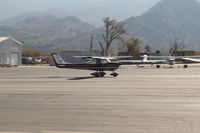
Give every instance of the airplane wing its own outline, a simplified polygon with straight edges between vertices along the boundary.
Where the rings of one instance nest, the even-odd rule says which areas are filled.
[[[193,62],[198,63],[200,63],[200,59],[187,58],[181,58],[184,60]]]
[[[163,59],[172,58],[177,59],[190,58],[200,58],[200,56],[149,56],[146,58],[152,58],[152,59],[156,58],[159,59]]]
[[[110,56],[106,57],[100,56],[74,56],[75,58],[79,58],[87,60],[94,59],[108,60],[117,60],[129,58],[133,57],[131,56]]]
[[[138,65],[147,64],[159,64],[166,63],[166,60],[144,60],[146,61],[140,60],[120,60],[119,63],[124,64],[134,64]]]

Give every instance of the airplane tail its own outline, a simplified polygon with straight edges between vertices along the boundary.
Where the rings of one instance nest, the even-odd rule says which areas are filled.
[[[58,53],[52,53],[52,56],[55,63],[57,65],[72,64],[67,62],[66,62],[62,59]]]

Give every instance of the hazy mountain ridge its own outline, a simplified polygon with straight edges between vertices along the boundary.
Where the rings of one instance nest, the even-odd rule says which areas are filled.
[[[200,13],[200,3],[195,0],[163,0],[150,9],[146,12],[140,16],[136,17],[132,17],[124,21],[125,26],[127,30],[127,35],[126,33],[125,39],[133,36],[139,37],[142,41],[143,46],[146,45],[151,45],[155,49],[159,49],[166,50],[170,49],[170,47],[174,42],[175,38],[177,38],[185,43],[186,47],[185,48],[189,50],[195,50],[199,49],[200,35],[200,16],[199,11]],[[70,44],[84,45],[87,48],[89,48],[89,43],[90,35],[92,34],[96,36],[96,40],[94,43],[98,48],[98,40],[100,40],[99,34],[99,29],[91,33],[87,33],[81,37],[63,46],[64,47],[69,47]],[[80,44],[78,40],[82,40]]]
[[[70,15],[71,16],[75,16],[84,21],[90,24],[92,24],[96,26],[102,26],[103,22],[102,23],[102,18],[107,16],[111,16],[111,17],[122,21],[132,16],[140,15],[140,14],[145,12],[147,9],[151,7],[159,1],[160,0],[123,0],[125,1],[119,0],[13,0],[2,0],[0,6],[0,21],[2,21],[6,19],[11,18],[14,16],[23,16],[23,13],[28,12],[37,11],[39,11],[42,15],[44,11],[46,15],[55,15],[54,11],[55,12],[57,12],[56,17],[61,15],[65,17]],[[53,9],[53,11],[49,11],[49,9]],[[48,14],[46,14],[47,11]],[[59,9],[60,11],[57,10]],[[29,16],[32,17],[34,16]]]
[[[198,1],[194,0],[163,0],[156,5],[147,12],[136,18],[141,20],[147,24],[151,27],[152,27],[163,33],[167,34],[170,38],[166,39],[165,42],[169,44],[171,39],[171,43],[175,37],[179,38],[181,40],[185,40],[186,43],[192,47],[186,47],[189,49],[193,49],[198,47],[199,38],[198,36],[200,29],[200,14],[197,12],[200,12],[200,4]],[[161,40],[158,37],[157,40]]]
[[[11,17],[0,22],[0,25],[13,25],[21,22],[29,18],[35,17],[39,17],[52,16],[58,18],[63,18],[69,16],[70,16],[70,15],[69,11],[62,9],[48,9],[50,10],[38,11],[34,11],[28,12],[14,16],[15,17]]]
[[[76,18],[71,16],[63,18],[58,18],[51,16],[46,16],[44,17],[34,17],[26,19],[23,21],[14,25],[8,26],[0,26],[0,36],[12,36],[22,42],[25,46],[25,47],[29,47],[38,48],[44,46],[48,47],[59,44],[68,42],[70,41],[81,34],[82,34],[88,31],[93,30],[96,28]]]
[[[132,17],[128,19],[123,22],[127,30],[126,38],[134,36],[141,38],[143,45],[151,45],[155,49],[169,49],[169,46],[173,44],[175,38],[185,42],[189,50],[195,49],[199,49],[200,35],[200,3],[195,0],[164,0],[156,4],[156,5],[140,16]],[[94,37],[94,49],[100,49],[99,46],[98,41],[101,40],[101,34],[104,29],[103,27],[96,29],[92,26],[88,24],[81,21],[74,17],[58,18],[50,16],[46,16],[44,17],[32,17],[20,22],[15,25],[9,26],[4,26],[0,27],[0,35],[10,35],[17,38],[20,41],[25,42],[25,45],[28,46],[41,49],[45,51],[64,50],[88,50],[90,46],[90,38],[92,34]]]

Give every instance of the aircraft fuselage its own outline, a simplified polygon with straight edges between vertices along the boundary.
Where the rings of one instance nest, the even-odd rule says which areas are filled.
[[[57,64],[56,67],[61,68],[77,69],[91,70],[98,71],[114,71],[120,67],[118,66],[122,65],[118,63],[108,63],[104,64]]]

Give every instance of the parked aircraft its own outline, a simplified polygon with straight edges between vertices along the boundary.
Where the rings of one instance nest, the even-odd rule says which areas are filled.
[[[103,71],[112,71],[112,73],[110,75],[114,77],[118,76],[119,74],[114,71],[117,70],[121,64],[119,63],[115,63],[110,60],[113,60],[119,58],[117,57],[107,57],[89,56],[76,56],[76,58],[80,58],[88,60],[88,62],[83,64],[74,64],[67,62],[66,62],[62,59],[58,53],[52,53],[52,56],[56,65],[56,67],[61,68],[79,69],[88,70],[92,70],[97,71],[91,74],[92,75],[96,77],[104,77],[106,73]]]
[[[174,67],[174,66],[176,63],[176,59],[186,59],[184,60],[188,59],[188,60],[190,59],[191,62],[191,60],[195,61],[193,60],[197,61],[197,59],[195,59],[189,58],[185,58],[181,56],[176,56],[178,57],[172,56],[153,56],[143,55],[142,57],[141,55],[141,60],[121,60],[120,63],[123,64],[135,64],[140,67],[140,65],[149,64],[151,64],[152,67],[155,63],[156,65],[157,66],[155,67],[160,68],[160,64],[168,64],[170,68]],[[189,66],[185,64],[183,67],[186,68]],[[189,57],[193,57],[195,56],[191,56]],[[200,63],[200,60],[199,61]]]
[[[166,61],[167,60],[160,60],[156,59],[152,60],[147,59],[150,57],[147,55],[143,55],[142,57],[141,55],[141,60],[120,60],[119,63],[124,64],[134,64],[138,66],[140,65],[147,64],[152,64],[150,65],[156,64],[160,64]]]
[[[149,58],[160,58],[164,59],[165,58],[166,59],[164,63],[163,61],[164,64],[165,62],[171,66],[169,67],[171,68],[176,64],[176,60],[180,59],[178,60],[189,61],[195,63],[200,63],[200,59],[194,59],[199,57],[200,56],[149,56]],[[183,68],[187,68],[188,66],[189,65],[185,64],[184,63]],[[160,68],[160,65],[157,65],[157,68]]]
[[[22,64],[28,65],[32,65],[43,64],[47,64],[48,60],[48,57],[22,57]]]
[[[200,59],[188,58],[182,58],[182,60],[194,63],[200,63]]]

